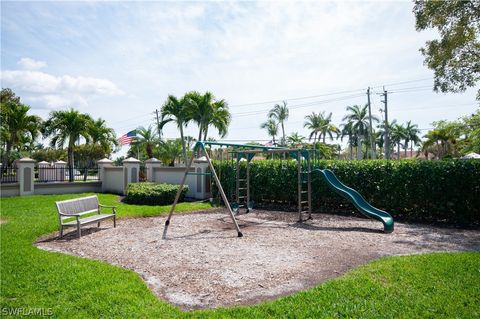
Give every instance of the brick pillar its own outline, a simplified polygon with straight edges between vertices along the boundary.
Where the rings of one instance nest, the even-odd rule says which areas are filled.
[[[18,180],[20,188],[20,196],[33,195],[34,193],[34,169],[36,161],[30,158],[23,158],[16,161],[17,168],[17,172]]]
[[[140,162],[139,160],[132,157],[126,159],[123,161],[124,183],[123,192],[125,195],[127,187],[129,183],[135,183],[139,182],[139,178]]]
[[[152,158],[145,161],[146,171],[146,177],[147,181],[151,182],[155,182],[154,169],[157,167],[161,167],[162,164],[161,163],[158,159],[154,158]]]

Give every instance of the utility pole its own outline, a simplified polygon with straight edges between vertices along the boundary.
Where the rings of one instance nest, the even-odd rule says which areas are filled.
[[[389,136],[389,132],[388,113],[388,92],[383,87],[383,93],[380,95],[384,96],[384,100],[381,102],[384,103],[385,107],[384,112],[385,110],[385,120],[384,124],[385,128],[385,137],[384,141],[385,145],[385,157],[388,161],[390,158],[390,153]]]
[[[161,132],[160,125],[159,116],[159,112],[157,108],[155,111],[156,115],[157,127],[158,132],[159,140],[161,140]]]
[[[376,157],[376,151],[373,133],[372,122],[371,106],[370,95],[370,87],[368,87],[367,92],[368,104],[369,116],[370,142],[370,148],[371,148],[370,153],[371,155],[370,156],[371,160],[372,158],[375,159]]]

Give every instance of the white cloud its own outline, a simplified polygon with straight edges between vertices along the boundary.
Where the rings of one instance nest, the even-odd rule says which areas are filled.
[[[71,106],[80,107],[88,105],[88,98],[96,96],[113,96],[122,95],[123,93],[114,83],[108,80],[104,79],[80,76],[76,77],[68,75],[58,76],[39,71],[21,70],[6,70],[1,72],[0,79],[2,83],[2,87],[8,87],[25,96],[32,102],[41,107],[52,108],[66,106]]]
[[[38,70],[46,66],[47,65],[46,62],[42,61],[37,61],[33,59],[26,57],[25,58],[21,58],[17,63],[20,68],[27,70]]]

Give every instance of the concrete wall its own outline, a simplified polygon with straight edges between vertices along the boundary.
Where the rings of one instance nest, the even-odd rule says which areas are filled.
[[[153,174],[154,182],[161,183],[176,184],[180,184],[183,177],[185,171],[185,167],[154,167],[153,170]],[[186,195],[188,197],[196,197],[196,176],[188,175],[185,183],[189,186],[189,190]],[[195,168],[191,168],[190,171],[195,173]]]
[[[102,182],[96,181],[90,182],[79,182],[75,183],[65,182],[40,183],[35,183],[35,195],[60,194],[76,193],[97,192],[101,192]]]
[[[124,191],[124,170],[122,166],[118,167],[113,166],[109,167],[104,167],[104,176],[103,174],[102,179],[103,187],[102,185],[103,192],[118,194],[123,195]]]
[[[5,184],[0,184],[0,193],[1,197],[5,197],[18,196],[20,195],[20,187],[19,183],[7,183]]]

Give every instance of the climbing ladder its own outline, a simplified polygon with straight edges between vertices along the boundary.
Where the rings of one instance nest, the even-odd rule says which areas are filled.
[[[308,219],[312,219],[311,212],[311,157],[309,151],[303,152],[299,150],[296,155],[297,160],[298,186],[298,204],[299,222],[303,222],[303,214],[308,213]]]
[[[232,208],[235,214],[239,214],[241,208],[245,208],[245,213],[249,213],[253,205],[250,199],[250,163],[255,154],[249,153],[250,154],[245,154],[241,152],[236,152],[236,163],[234,167],[235,173],[235,190],[232,197],[233,197]],[[247,162],[247,166],[244,174],[242,174],[241,163],[241,158],[245,158]]]

